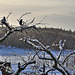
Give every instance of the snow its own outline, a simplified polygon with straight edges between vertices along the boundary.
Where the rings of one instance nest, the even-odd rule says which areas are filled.
[[[22,56],[25,60],[30,60],[26,57],[29,56],[31,54],[31,55],[34,55],[35,54],[35,51],[31,49],[30,51],[29,49],[15,48],[15,47],[11,47],[11,46],[5,47],[5,46],[0,46],[0,61],[5,61],[6,60],[12,63],[11,67],[13,68],[13,70],[17,70],[17,67],[18,65],[17,64],[19,62],[23,63],[22,58],[20,57],[19,56]],[[59,52],[60,52],[55,50],[54,51],[51,51],[52,54],[55,55],[55,58]],[[63,53],[69,54],[70,51],[66,51],[64,50],[62,51],[62,55]],[[59,74],[58,75],[62,75],[58,71],[53,71]],[[26,68],[25,71],[29,71],[30,70],[29,68]],[[19,55],[18,57],[14,56],[14,53],[16,54]],[[47,57],[51,57],[47,55],[47,53],[45,53]],[[0,75],[1,75],[1,72],[0,72]],[[13,52],[15,52],[13,53]],[[40,52],[39,53],[40,53]],[[41,54],[40,54],[41,55]]]

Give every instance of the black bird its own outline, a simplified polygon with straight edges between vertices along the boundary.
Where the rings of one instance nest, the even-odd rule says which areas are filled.
[[[3,23],[7,22],[6,21],[5,15],[1,21]]]
[[[24,24],[23,19],[22,19],[18,20],[18,21],[21,26],[21,30],[20,30],[22,33],[22,27]]]
[[[5,25],[7,27],[8,27],[9,30],[11,30],[11,29],[9,25],[6,21],[5,15],[1,21],[1,23]]]
[[[23,26],[23,21],[22,18],[19,22],[20,25]]]

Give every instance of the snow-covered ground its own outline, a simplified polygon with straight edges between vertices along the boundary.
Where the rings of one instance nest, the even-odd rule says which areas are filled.
[[[25,60],[28,60],[27,57],[28,54],[32,52],[32,50],[27,49],[25,50],[20,48],[10,47],[12,46],[7,47],[3,46],[0,46],[0,61],[7,61],[12,63],[11,67],[12,67],[13,70],[17,70],[17,64],[20,62],[22,62],[22,58],[20,56],[24,57]],[[0,75],[1,75],[1,71],[0,70]],[[18,56],[15,56],[16,55]]]
[[[35,53],[35,51],[31,49],[32,50],[26,49],[17,48],[9,46],[8,47],[2,46],[0,46],[0,61],[8,61],[12,63],[12,66],[13,70],[17,70],[17,63],[20,62],[22,63],[23,62],[21,57],[18,56],[20,56],[24,57],[25,60],[28,60],[27,56],[30,56],[28,55],[32,53],[33,56]],[[53,51],[52,52],[55,56],[60,52],[55,50]],[[62,54],[65,53],[69,54],[69,51],[63,51]],[[28,69],[27,67],[26,71],[30,70]],[[59,71],[57,75],[60,75]],[[17,57],[13,55],[15,55],[16,53]],[[0,74],[1,75],[1,71]]]

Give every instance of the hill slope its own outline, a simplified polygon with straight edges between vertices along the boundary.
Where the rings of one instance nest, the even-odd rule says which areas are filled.
[[[75,49],[75,32],[67,31],[61,29],[47,28],[39,28],[40,33],[34,29],[31,31],[32,30],[27,30],[28,35],[27,35],[25,31],[21,32],[23,33],[19,32],[16,32],[9,36],[6,40],[1,43],[0,42],[1,46],[2,44],[6,46],[10,46],[9,45],[22,48],[31,48],[31,46],[28,46],[30,45],[24,43],[21,41],[18,40],[24,36],[29,36],[32,38],[35,38],[39,40],[46,45],[50,45],[51,46],[53,42],[55,42],[59,40],[64,39],[67,41],[66,44],[65,48],[71,49]],[[3,32],[0,32],[0,37],[2,37],[4,35],[5,31],[1,31]]]

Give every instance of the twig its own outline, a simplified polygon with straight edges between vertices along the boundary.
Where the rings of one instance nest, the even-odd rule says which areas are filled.
[[[25,69],[28,65],[37,63],[35,61],[31,61],[29,62],[28,62],[24,64],[21,66],[19,62],[18,65],[18,70],[14,73],[12,74],[15,75],[19,75],[20,72]]]
[[[39,59],[46,60],[52,60],[54,59],[46,58],[45,58],[38,56]]]
[[[29,14],[31,14],[31,12],[26,12],[26,13],[21,15],[21,16],[18,20],[20,21],[23,16]]]
[[[75,54],[75,51],[71,53],[67,55],[67,56],[64,60],[62,64],[66,63],[65,62],[68,58],[69,57],[74,54]]]
[[[6,19],[10,18],[9,17],[12,13],[13,12],[10,12],[7,17]]]

